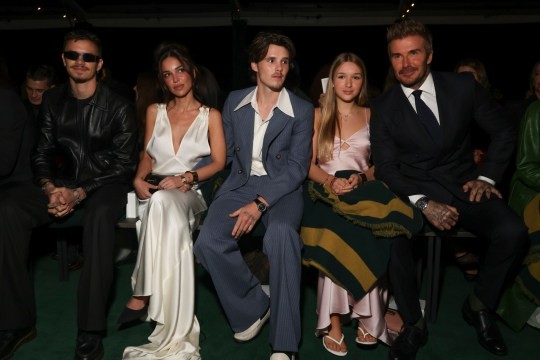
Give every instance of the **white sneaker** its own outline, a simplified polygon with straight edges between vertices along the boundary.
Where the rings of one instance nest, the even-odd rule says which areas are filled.
[[[270,360],[295,360],[295,356],[294,354],[289,357],[287,354],[279,352],[278,352],[271,354]]]
[[[270,306],[263,315],[255,322],[251,326],[245,330],[234,334],[234,339],[238,342],[247,342],[251,340],[257,336],[266,322],[268,322],[270,315]]]

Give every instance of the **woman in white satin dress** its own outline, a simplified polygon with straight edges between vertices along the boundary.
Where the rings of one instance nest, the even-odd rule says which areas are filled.
[[[331,66],[326,93],[320,102],[322,107],[315,109],[313,148],[313,158],[308,177],[312,181],[322,184],[329,184],[333,194],[341,195],[354,189],[366,181],[374,179],[374,170],[370,163],[370,153],[369,126],[370,110],[366,107],[367,97],[367,88],[364,63],[356,54],[344,53],[337,56]],[[344,318],[358,319],[357,343],[368,345],[375,344],[379,340],[386,343],[390,342],[384,318],[387,302],[387,289],[376,285],[362,298],[355,300],[348,291],[320,272],[318,283],[317,310],[318,320],[315,333],[322,338],[324,347],[334,355],[343,356],[347,354],[347,348],[341,327]],[[358,171],[347,178],[333,176],[339,170],[353,170]]]
[[[201,103],[200,96],[196,91],[197,69],[183,46],[175,43],[167,43],[159,46],[156,52],[158,78],[164,97],[164,103],[150,105],[147,109],[145,139],[145,151],[141,158],[133,184],[140,201],[139,215],[141,220],[139,235],[139,251],[132,277],[133,296],[129,300],[119,321],[125,323],[141,315],[155,322],[156,326],[149,338],[150,344],[126,347],[123,359],[199,359],[199,324],[194,312],[195,305],[194,260],[192,250],[192,233],[197,227],[200,216],[208,208],[201,194],[197,189],[197,182],[206,180],[224,167],[226,150],[220,112]],[[165,176],[156,186],[144,180],[149,173]]]

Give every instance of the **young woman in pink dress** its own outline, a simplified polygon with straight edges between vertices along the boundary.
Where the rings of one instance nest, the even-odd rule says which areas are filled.
[[[369,132],[370,110],[367,106],[367,89],[365,65],[359,57],[352,53],[342,53],[336,57],[330,68],[327,89],[320,102],[321,106],[315,110],[313,145],[313,158],[308,177],[314,182],[329,186],[334,195],[342,195],[352,191],[361,186],[366,182],[374,179],[374,169],[370,164],[370,139]],[[315,334],[322,336],[323,346],[334,355],[344,356],[348,353],[341,326],[342,322],[351,319],[358,319],[356,342],[365,345],[375,345],[379,339],[386,343],[390,342],[384,318],[387,301],[387,289],[374,282],[366,291],[366,295],[360,299],[354,299],[351,293],[332,280],[321,271],[318,280],[317,306],[318,320]],[[342,177],[335,173],[341,170],[355,170],[349,177]]]

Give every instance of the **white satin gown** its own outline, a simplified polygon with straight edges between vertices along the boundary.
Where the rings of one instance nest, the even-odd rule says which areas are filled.
[[[139,216],[141,220],[139,234],[139,250],[136,264],[132,276],[133,296],[150,296],[148,315],[148,320],[156,321],[156,326],[149,338],[150,343],[144,345],[127,347],[124,351],[123,359],[176,359],[181,360],[200,359],[199,348],[200,327],[194,312],[195,304],[195,283],[192,233],[197,228],[201,213],[208,208],[199,191],[191,190],[185,193],[176,190],[160,190],[154,193],[150,199],[141,201],[139,208]],[[176,154],[172,142],[172,134],[165,104],[158,104],[158,109],[155,127],[146,150],[153,159],[152,173],[167,175],[179,174],[192,169],[203,158],[211,154],[208,139],[208,125],[209,109],[201,106],[199,113],[184,136]]]

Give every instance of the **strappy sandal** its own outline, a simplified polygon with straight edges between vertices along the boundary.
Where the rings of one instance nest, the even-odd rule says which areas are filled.
[[[330,340],[336,344],[340,346],[340,350],[344,340],[344,334],[342,333],[340,341],[338,341],[329,335],[328,334],[323,336],[322,341],[324,348],[329,352],[334,355],[339,356],[343,356],[347,355],[348,351],[343,352],[339,351],[331,350],[333,349],[328,348],[325,342],[325,338],[329,339]]]
[[[359,320],[358,329],[358,333],[361,333],[361,336],[357,336],[355,340],[356,343],[363,345],[373,345],[377,344],[377,338],[376,338],[368,332],[365,329],[360,321]]]
[[[469,252],[465,252],[460,255],[455,256],[456,263],[459,269],[463,272],[464,278],[468,281],[475,281],[478,275],[479,264],[479,260],[478,256],[473,253]]]

